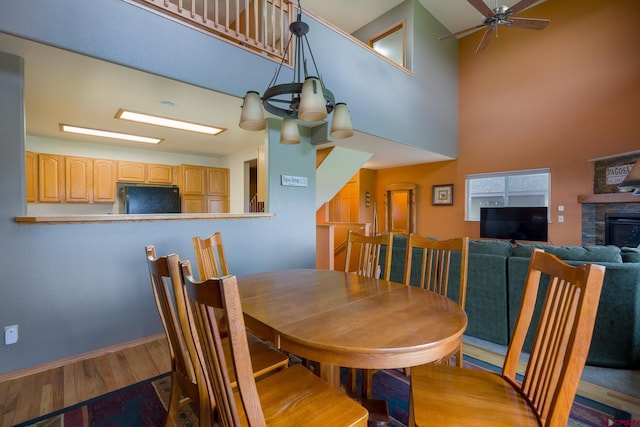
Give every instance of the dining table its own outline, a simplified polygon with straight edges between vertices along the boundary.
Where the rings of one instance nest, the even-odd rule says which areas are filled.
[[[272,341],[276,347],[300,357],[320,363],[320,377],[340,389],[340,367],[371,369],[405,368],[440,360],[454,353],[460,344],[467,325],[467,317],[464,311],[455,301],[433,292],[399,283],[339,271],[315,269],[292,269],[256,273],[237,278],[246,327],[261,338]]]

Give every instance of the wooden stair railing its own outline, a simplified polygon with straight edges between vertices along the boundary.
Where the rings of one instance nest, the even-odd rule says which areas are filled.
[[[266,53],[268,57],[279,63],[285,54],[286,43],[289,38],[289,25],[295,21],[296,16],[294,4],[289,0],[268,0],[264,1],[254,0],[124,0],[131,3],[144,6],[153,12],[178,18],[182,22],[205,30],[212,35],[239,46],[260,54]],[[292,67],[294,53],[290,51],[284,62]]]

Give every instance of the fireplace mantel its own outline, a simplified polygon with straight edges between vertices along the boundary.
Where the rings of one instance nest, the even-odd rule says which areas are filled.
[[[640,195],[634,195],[632,191],[627,193],[605,193],[601,194],[581,195],[578,196],[578,202],[584,204],[609,203],[640,203]]]

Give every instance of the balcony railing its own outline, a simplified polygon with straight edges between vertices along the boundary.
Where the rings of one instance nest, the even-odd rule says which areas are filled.
[[[282,60],[289,35],[289,24],[295,20],[295,7],[290,0],[127,0],[133,3],[148,6],[150,10],[176,18],[180,21],[204,30],[217,37],[255,52],[261,55],[265,55],[278,62]],[[286,64],[293,65],[293,59],[290,51],[285,59]]]

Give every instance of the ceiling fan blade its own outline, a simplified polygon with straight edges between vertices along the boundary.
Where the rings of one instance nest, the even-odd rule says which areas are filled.
[[[526,18],[509,18],[512,23],[508,25],[512,27],[527,29],[540,30],[545,28],[549,24],[550,20],[546,19]]]
[[[484,24],[480,24],[475,26],[458,31],[447,35],[441,36],[437,39],[439,40],[443,40],[452,37],[456,36],[475,30],[484,26],[486,26]]]
[[[493,27],[489,27],[483,36],[476,50],[476,53],[478,53],[486,48],[488,45],[496,28],[496,27],[491,26]]]
[[[483,0],[467,0],[470,4],[484,16],[486,17],[490,17],[494,15],[494,11],[485,4]],[[524,1],[526,0],[521,0]]]
[[[539,0],[521,0],[506,11],[507,16],[513,15],[525,9],[531,5],[537,2]]]

